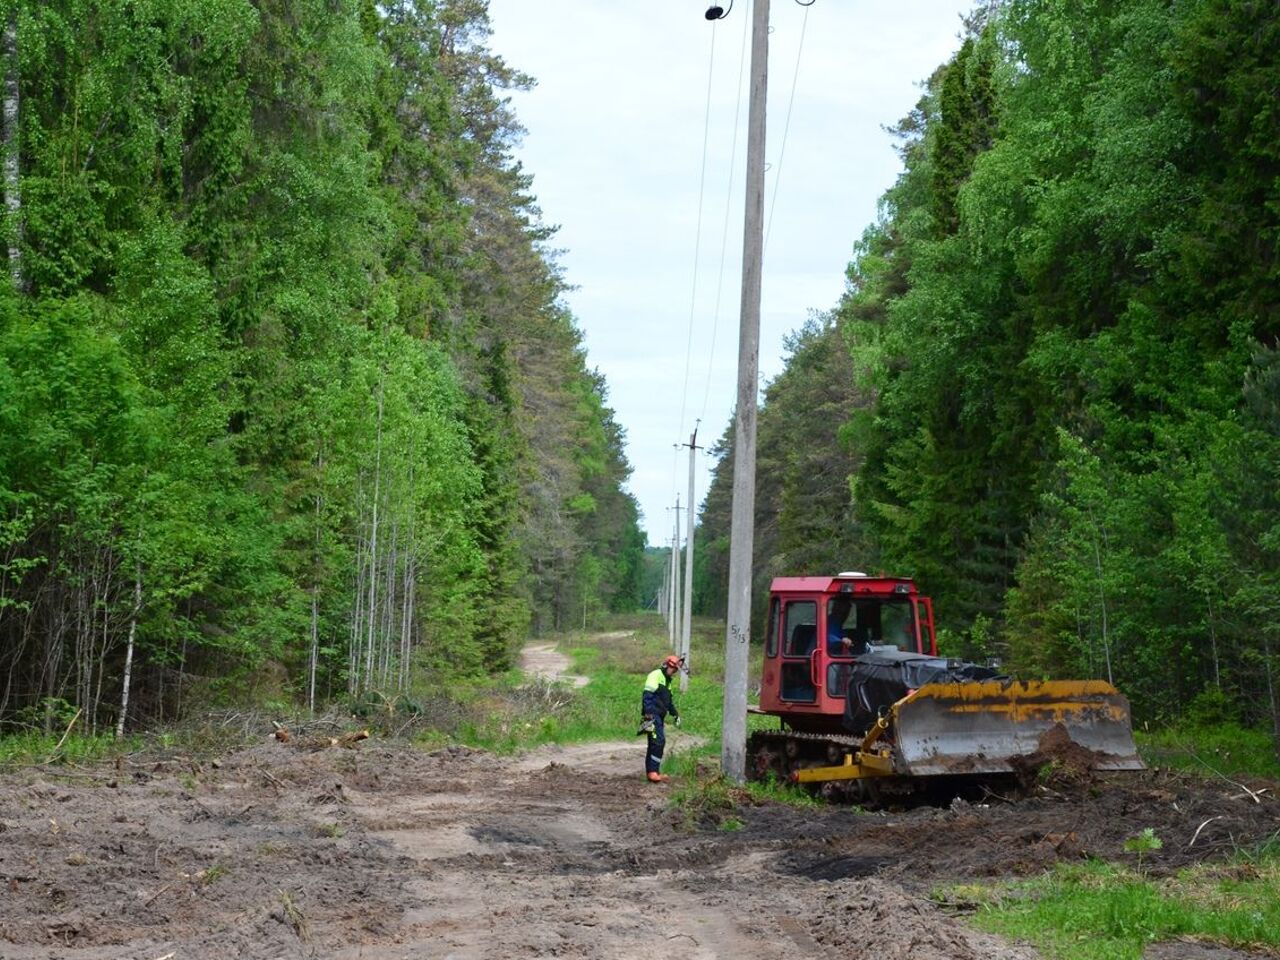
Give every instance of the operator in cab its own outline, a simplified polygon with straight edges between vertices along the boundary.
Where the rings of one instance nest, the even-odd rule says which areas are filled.
[[[854,642],[844,634],[844,624],[852,608],[852,599],[846,595],[840,593],[829,601],[827,607],[827,622],[826,631],[827,651],[830,656],[848,657],[859,651],[853,650]]]

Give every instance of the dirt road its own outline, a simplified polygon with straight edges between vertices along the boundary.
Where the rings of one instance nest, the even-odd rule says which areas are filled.
[[[589,681],[588,677],[569,674],[569,659],[557,650],[555,644],[551,642],[526,645],[521,654],[521,666],[524,674],[537,679],[567,682],[575,688],[585,686]]]
[[[1151,826],[1165,841],[1145,862],[1156,873],[1228,852],[1280,830],[1280,806],[1269,793],[1254,800],[1231,783],[1147,773],[1103,783],[1064,784],[1024,802],[867,814],[847,808],[800,809],[772,804],[703,812],[669,802],[680,785],[654,786],[641,780],[643,741],[546,749],[512,760],[455,747],[427,755],[407,745],[371,740],[347,749],[296,737],[288,743],[269,742],[216,760],[172,756],[131,760],[93,770],[30,769],[0,777],[0,956],[9,960],[160,960],[307,958],[650,958],[764,960],[874,957],[878,960],[1016,960],[1035,952],[976,933],[926,898],[942,882],[1038,873],[1056,862],[1094,855],[1123,861],[1123,841]]]

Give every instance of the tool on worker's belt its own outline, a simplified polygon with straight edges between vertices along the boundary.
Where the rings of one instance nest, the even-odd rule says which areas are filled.
[[[636,735],[639,736],[651,734],[656,731],[656,726],[652,717],[644,717]]]

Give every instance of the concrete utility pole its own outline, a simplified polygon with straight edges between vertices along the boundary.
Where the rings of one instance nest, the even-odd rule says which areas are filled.
[[[669,642],[670,649],[674,650],[677,643],[677,628],[678,606],[677,602],[678,586],[676,579],[678,545],[678,505],[675,513],[677,526],[673,527],[673,532],[670,544],[668,563],[668,582],[667,619]]]
[[[675,536],[672,555],[673,571],[673,619],[671,635],[671,650],[678,652],[681,642],[681,628],[682,604],[680,558],[681,532],[680,518],[681,508],[678,494],[675,508]]]
[[[758,379],[758,351],[763,243],[764,163],[766,116],[769,0],[755,0],[753,7],[751,77],[739,343],[732,510],[723,707],[721,771],[733,782],[745,782],[747,684],[750,631],[756,450],[756,422]]]
[[[658,592],[656,600],[656,608],[665,621],[667,616],[667,593],[668,587],[667,580],[669,573],[669,565],[664,565],[662,579]]]
[[[667,605],[667,641],[673,651],[680,646],[680,498],[677,494],[675,507],[666,507],[670,511],[675,512],[676,518],[671,534],[671,555],[667,559],[667,570],[672,573],[667,582],[669,586]]]
[[[688,520],[686,537],[684,595],[681,643],[677,653],[685,658],[685,667],[680,674],[680,689],[682,693],[687,692],[691,636],[691,621],[694,536],[696,514],[695,507],[695,464],[697,447],[696,443],[697,427],[695,421],[695,428],[687,445],[689,452],[689,467],[687,508]]]

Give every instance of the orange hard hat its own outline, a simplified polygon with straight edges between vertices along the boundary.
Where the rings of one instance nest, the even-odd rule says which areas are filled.
[[[669,655],[664,660],[662,666],[665,668],[678,669],[682,666],[683,658],[675,655]]]

